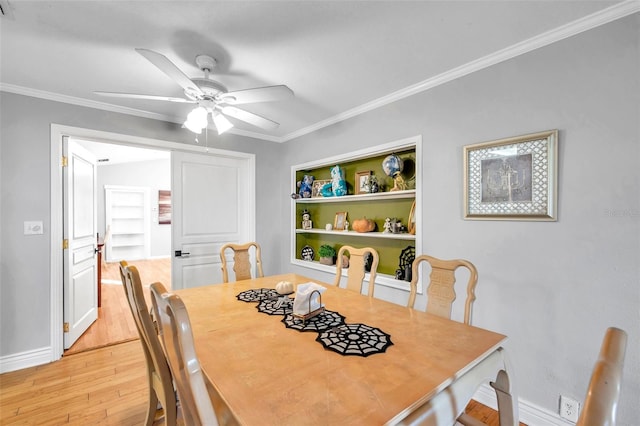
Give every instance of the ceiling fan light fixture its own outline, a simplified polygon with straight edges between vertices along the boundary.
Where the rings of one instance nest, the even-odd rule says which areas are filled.
[[[198,106],[189,113],[187,117],[187,121],[194,123],[197,127],[203,128],[207,126],[207,119],[208,113],[207,109],[201,106]]]
[[[206,108],[200,106],[195,108],[188,114],[187,119],[184,123],[184,127],[197,134],[200,134],[203,128],[207,127],[208,123],[208,112]]]
[[[212,112],[213,119],[214,123],[219,135],[233,128],[233,124],[225,117],[221,114],[217,112]]]
[[[194,123],[188,120],[183,123],[183,127],[184,127],[196,134],[201,134],[202,130],[202,127],[199,127]]]

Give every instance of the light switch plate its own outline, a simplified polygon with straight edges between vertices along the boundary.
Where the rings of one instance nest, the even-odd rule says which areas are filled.
[[[43,222],[41,221],[25,221],[24,224],[24,235],[38,235],[43,234]]]

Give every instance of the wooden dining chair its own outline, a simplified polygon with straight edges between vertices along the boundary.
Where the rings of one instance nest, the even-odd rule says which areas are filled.
[[[158,417],[158,401],[162,407],[166,425],[175,425],[177,416],[177,402],[174,389],[172,376],[157,334],[157,330],[151,316],[145,300],[139,273],[136,267],[128,264],[124,261],[120,261],[120,272],[124,290],[130,308],[139,334],[145,356],[149,389],[149,399],[145,424],[151,426]]]
[[[620,395],[623,367],[627,341],[627,332],[618,328],[610,327],[605,332],[598,358],[594,366],[581,413],[575,426],[615,426],[618,400]],[[464,412],[456,421],[465,426],[478,426],[486,424]],[[503,388],[508,388],[508,384],[500,386],[491,383],[492,387]],[[498,404],[500,412],[500,392],[498,391]],[[509,404],[503,404],[507,409]]]
[[[165,287],[160,283],[153,283],[150,288],[153,302],[153,308],[159,323],[159,334],[174,380],[180,401],[180,418],[187,426],[202,426],[235,425],[239,424],[215,388],[208,379],[202,370],[195,349],[190,320],[185,305],[179,296],[167,292]]]
[[[616,414],[622,379],[622,373],[627,341],[627,333],[622,329],[611,327],[606,330],[598,357],[593,369],[582,411],[577,422],[577,426],[614,426],[616,422]]]
[[[349,257],[347,273],[347,279],[345,288],[356,292],[361,293],[366,271],[365,266],[366,261],[365,256],[370,253],[371,259],[371,263],[369,275],[369,282],[367,295],[373,298],[375,281],[379,259],[379,255],[377,251],[370,247],[360,248],[344,245],[339,250],[337,254],[336,273],[334,285],[340,287],[345,252],[349,252]]]
[[[229,276],[226,255],[226,250],[231,249],[234,253],[233,257],[234,263],[233,269],[235,273],[235,280],[238,281],[252,278],[251,270],[252,268],[250,257],[250,250],[253,246],[255,253],[257,272],[257,277],[264,277],[262,266],[260,245],[255,242],[249,242],[244,244],[240,244],[228,243],[221,247],[220,254],[222,269],[223,282],[229,282]]]
[[[419,278],[420,263],[427,261],[431,267],[430,281],[427,288],[427,306],[426,311],[439,316],[451,319],[451,315],[453,302],[456,298],[456,293],[454,287],[456,280],[455,273],[458,268],[462,267],[468,269],[469,273],[469,277],[466,288],[466,298],[464,316],[464,323],[470,325],[471,321],[472,307],[476,298],[475,293],[475,288],[478,278],[477,270],[471,262],[459,259],[451,260],[443,260],[427,255],[420,255],[415,258],[412,264],[412,279],[410,283],[410,293],[407,307],[414,308],[415,301],[417,293],[417,285]]]

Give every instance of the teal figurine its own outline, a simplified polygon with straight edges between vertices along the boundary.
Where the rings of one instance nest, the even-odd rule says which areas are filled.
[[[324,197],[340,196],[347,195],[347,184],[344,178],[344,170],[337,165],[330,169],[331,175],[331,182],[324,184],[320,190],[321,195]]]

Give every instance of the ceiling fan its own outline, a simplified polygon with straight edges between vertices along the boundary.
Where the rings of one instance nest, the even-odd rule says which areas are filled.
[[[215,67],[217,62],[214,58],[206,55],[198,55],[195,59],[196,64],[204,73],[204,77],[190,79],[172,62],[162,54],[146,49],[138,48],[134,49],[167,75],[184,89],[185,98],[180,98],[152,95],[95,91],[99,95],[113,97],[165,101],[183,103],[190,103],[198,105],[188,115],[183,126],[198,134],[208,125],[208,116],[211,115],[219,135],[228,130],[234,126],[225,116],[237,119],[266,130],[273,130],[278,127],[279,123],[235,106],[241,104],[282,100],[293,96],[293,91],[285,85],[281,85],[262,87],[228,92],[222,84],[209,78],[209,75]]]

